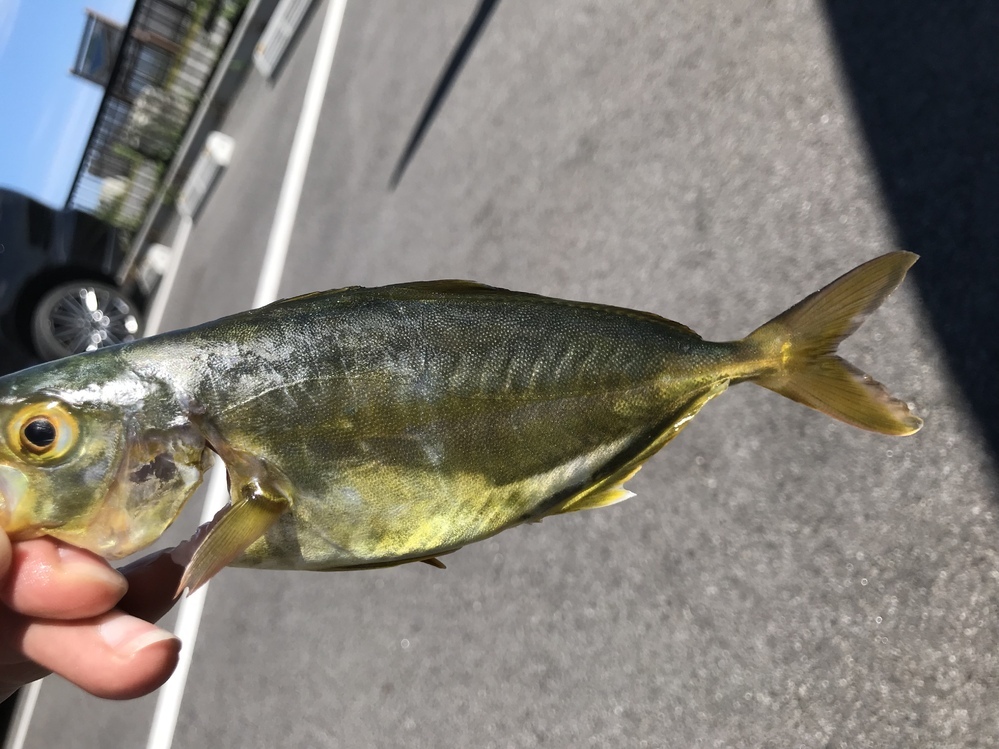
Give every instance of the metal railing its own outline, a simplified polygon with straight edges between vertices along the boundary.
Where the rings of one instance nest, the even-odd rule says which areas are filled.
[[[135,231],[143,221],[147,206],[158,188],[164,171],[172,158],[247,0],[137,0],[79,169],[67,200],[67,207],[83,210],[127,231]]]

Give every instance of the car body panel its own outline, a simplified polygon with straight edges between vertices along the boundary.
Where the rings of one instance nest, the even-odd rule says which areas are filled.
[[[0,188],[0,352],[0,372],[10,372],[42,361],[31,344],[30,327],[32,311],[43,295],[58,284],[76,280],[93,280],[113,283],[113,275],[125,257],[127,238],[122,231],[92,215],[73,209],[54,209],[16,191]]]

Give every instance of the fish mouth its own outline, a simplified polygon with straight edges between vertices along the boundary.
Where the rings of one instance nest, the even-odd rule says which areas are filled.
[[[0,465],[0,526],[5,530],[11,530],[10,525],[18,504],[27,492],[27,480],[23,473],[17,469],[6,465]]]

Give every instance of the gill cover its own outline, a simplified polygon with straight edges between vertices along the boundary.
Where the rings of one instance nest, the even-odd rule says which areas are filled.
[[[80,391],[43,388],[23,398],[9,397],[0,399],[0,420],[3,438],[0,447],[0,525],[15,541],[47,535],[111,559],[120,559],[153,543],[177,516],[198,485],[212,458],[198,429],[180,415],[164,392],[154,386],[135,402],[126,405],[98,397],[83,397]]]
[[[202,480],[203,474],[212,464],[212,455],[199,431],[191,423],[166,430],[149,429],[141,430],[135,423],[126,441],[124,456],[105,497],[84,528],[70,535],[52,535],[75,545],[90,549],[109,559],[118,559],[140,550],[152,543],[170,526]]]

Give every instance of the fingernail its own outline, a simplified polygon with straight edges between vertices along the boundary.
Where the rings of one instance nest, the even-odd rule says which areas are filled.
[[[108,646],[117,651],[118,655],[127,658],[156,643],[171,640],[179,641],[172,633],[155,627],[144,621],[127,615],[114,615],[98,627],[99,634]]]
[[[124,576],[87,552],[68,546],[59,545],[58,554],[60,561],[60,573],[88,582],[93,582],[120,591],[122,596],[127,589],[128,584]]]

